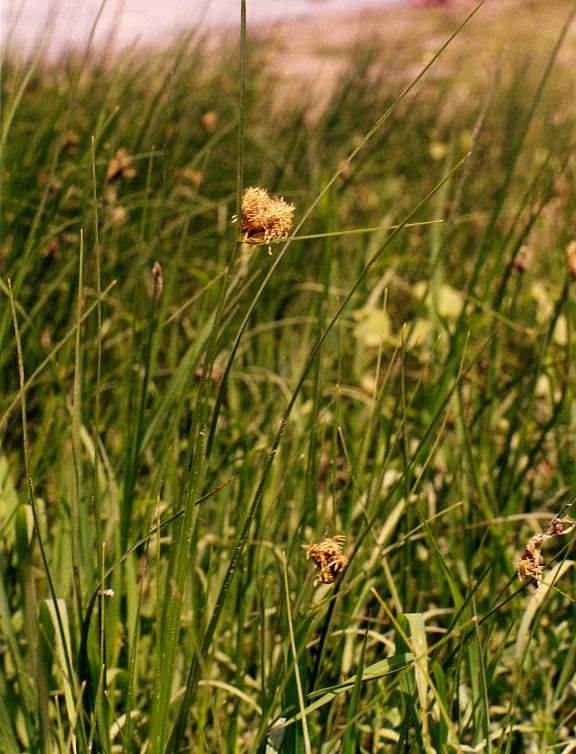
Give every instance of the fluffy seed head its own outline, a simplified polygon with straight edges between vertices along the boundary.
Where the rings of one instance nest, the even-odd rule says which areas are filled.
[[[318,573],[313,585],[317,585],[321,583],[330,584],[334,582],[337,576],[348,564],[348,560],[342,551],[342,544],[347,538],[341,535],[337,535],[331,538],[326,538],[319,543],[308,545],[301,545],[306,553],[306,559],[312,560]]]
[[[258,187],[249,187],[244,192],[241,207],[241,231],[246,241],[255,243],[272,241],[287,237],[292,227],[295,206],[287,203],[283,198],[270,196],[266,190]]]
[[[126,149],[122,148],[117,150],[113,157],[111,159],[108,166],[106,178],[107,181],[122,178],[126,180],[131,180],[136,175],[136,171],[132,165],[132,158],[128,153]]]

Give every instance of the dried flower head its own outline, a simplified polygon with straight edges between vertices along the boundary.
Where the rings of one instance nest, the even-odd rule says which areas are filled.
[[[548,527],[545,532],[535,535],[529,540],[517,565],[517,573],[520,581],[522,582],[526,579],[531,579],[535,581],[537,586],[542,579],[545,564],[541,549],[545,542],[555,536],[565,536],[576,528],[576,524],[567,518],[563,518],[561,513],[552,518]]]
[[[513,260],[512,265],[513,268],[516,272],[523,273],[531,266],[534,258],[534,248],[526,244],[521,246]]]
[[[204,128],[207,132],[211,133],[215,131],[219,121],[219,115],[217,111],[208,111],[202,115],[201,119],[201,123]]]
[[[214,364],[210,373],[207,377],[211,381],[214,386],[219,383],[223,375],[223,369],[220,367]],[[195,369],[194,376],[196,381],[199,382],[205,377],[204,372],[205,368],[203,364]]]
[[[334,582],[337,576],[348,564],[348,560],[342,551],[342,544],[347,538],[341,535],[337,535],[331,538],[326,538],[320,543],[302,546],[306,553],[306,559],[312,560],[318,573],[314,583],[315,586],[321,583],[330,584]]]
[[[9,235],[5,235],[0,246],[0,274],[3,274],[6,264],[10,257],[13,251],[14,241],[13,236]]]
[[[48,238],[45,247],[40,251],[43,257],[58,259],[60,256],[60,241],[58,237],[55,236]]]
[[[152,268],[152,273],[154,280],[154,299],[156,304],[158,303],[161,297],[163,290],[163,274],[161,266],[158,261],[154,261]]]
[[[189,167],[185,167],[178,171],[178,175],[186,182],[190,184],[195,188],[198,188],[202,182],[203,178],[203,173],[199,170]]]
[[[38,175],[38,184],[42,186],[48,185],[48,192],[50,196],[54,196],[58,194],[61,189],[63,184],[61,180],[57,178],[50,179],[49,173],[42,171]]]
[[[128,215],[126,208],[120,205],[118,205],[111,208],[110,213],[110,217],[111,221],[114,226],[121,226],[126,222]]]
[[[136,174],[136,170],[132,166],[132,157],[127,153],[126,149],[122,148],[116,151],[115,155],[111,159],[107,171],[106,180],[109,181],[119,178],[123,178],[130,181]]]
[[[80,142],[80,138],[78,134],[73,130],[69,130],[65,136],[65,144],[66,152],[72,155],[77,154],[78,151],[77,146]]]
[[[570,276],[572,280],[576,280],[576,240],[572,240],[568,245],[566,251],[566,258],[568,270]]]
[[[270,196],[266,190],[258,187],[249,187],[243,194],[241,209],[241,231],[246,241],[255,243],[272,241],[287,237],[292,227],[295,205],[288,204],[283,198]]]

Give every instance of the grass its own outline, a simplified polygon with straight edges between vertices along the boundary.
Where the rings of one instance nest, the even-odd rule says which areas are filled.
[[[474,66],[467,46],[487,10],[433,19],[438,57],[422,59],[419,45],[349,47],[347,69],[319,108],[313,92],[288,96],[269,59],[269,48],[242,26],[240,49],[217,49],[191,33],[165,52],[125,49],[111,62],[92,52],[54,62],[4,53],[1,173],[3,212],[0,254],[0,752],[23,752],[415,752],[568,753],[576,747],[573,534],[554,536],[544,549],[544,583],[519,582],[515,570],[527,543],[575,496],[574,281],[566,262],[576,205],[571,6],[561,2],[552,34],[497,56],[498,38]],[[234,222],[245,186],[262,186],[296,205],[294,236],[269,245],[241,244]],[[332,584],[315,584],[315,572],[302,547],[340,534],[349,563]]]

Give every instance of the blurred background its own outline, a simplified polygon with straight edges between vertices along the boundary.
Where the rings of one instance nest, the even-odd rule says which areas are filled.
[[[138,40],[145,42],[166,41],[193,25],[204,29],[237,25],[239,18],[240,0],[170,0],[161,3],[156,0],[109,0],[103,4],[98,0],[3,0],[0,4],[2,16],[2,36],[3,42],[13,33],[19,45],[31,46],[51,26],[51,48],[53,52],[66,47],[82,47],[86,42],[101,8],[101,15],[95,34],[95,42],[107,40],[112,36],[121,46]],[[250,0],[247,4],[249,21],[267,25],[302,18],[324,21],[336,14],[345,15],[348,22],[361,22],[366,20],[366,12],[391,7],[443,6],[452,4],[451,0]]]

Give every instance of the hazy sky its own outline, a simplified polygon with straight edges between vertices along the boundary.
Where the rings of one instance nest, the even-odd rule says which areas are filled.
[[[202,21],[205,26],[238,23],[239,17],[240,0],[106,0],[98,26],[97,38],[105,38],[112,25],[116,29],[118,42],[124,44],[139,38],[145,41],[162,38]],[[14,38],[21,44],[31,45],[49,21],[53,22],[53,43],[58,47],[69,45],[83,46],[101,6],[101,0],[0,0],[2,15],[2,38],[6,38],[11,29],[15,30]],[[247,0],[248,21],[273,22],[289,17],[309,15],[320,17],[344,11],[360,12],[362,8],[384,6],[402,0]]]

